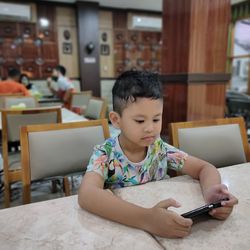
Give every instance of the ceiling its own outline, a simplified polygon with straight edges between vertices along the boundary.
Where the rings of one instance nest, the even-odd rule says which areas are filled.
[[[165,1],[163,0],[86,0],[89,2],[99,2],[100,6],[105,7],[121,8],[130,9],[150,10],[153,11],[162,11],[162,1]],[[74,3],[78,1],[76,0],[48,0],[51,1],[55,2]],[[231,4],[233,4],[245,1],[247,0],[231,0]]]

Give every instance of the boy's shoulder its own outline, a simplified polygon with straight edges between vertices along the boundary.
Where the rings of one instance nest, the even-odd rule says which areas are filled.
[[[95,148],[95,150],[99,150],[108,155],[109,155],[116,149],[117,141],[117,137],[111,137],[107,139],[106,139],[103,144],[97,145]]]

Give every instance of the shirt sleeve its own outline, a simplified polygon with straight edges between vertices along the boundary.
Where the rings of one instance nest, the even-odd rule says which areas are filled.
[[[94,149],[94,151],[89,161],[86,172],[95,172],[102,176],[104,180],[106,180],[108,175],[108,156],[104,147],[102,146],[96,146]]]
[[[20,89],[22,93],[26,96],[30,96],[30,92],[27,90],[25,86],[22,86],[20,83]]]
[[[164,142],[163,142],[165,150],[166,150],[167,162],[168,168],[176,171],[180,171],[183,167],[186,160],[188,156],[188,154]]]

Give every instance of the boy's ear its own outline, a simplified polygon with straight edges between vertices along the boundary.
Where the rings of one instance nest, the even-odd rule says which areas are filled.
[[[120,116],[117,112],[113,111],[112,110],[109,114],[109,118],[111,122],[114,127],[119,129],[120,127]]]

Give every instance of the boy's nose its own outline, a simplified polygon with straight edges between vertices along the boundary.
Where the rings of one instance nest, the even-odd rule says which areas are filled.
[[[146,132],[152,132],[153,130],[153,124],[150,124],[146,126],[144,130]]]

